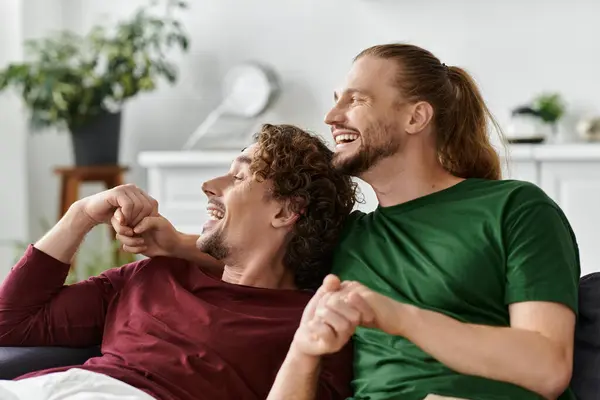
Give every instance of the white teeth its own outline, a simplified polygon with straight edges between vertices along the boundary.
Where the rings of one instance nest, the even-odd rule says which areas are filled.
[[[335,137],[336,144],[348,143],[358,139],[359,135],[357,134],[343,134]]]
[[[212,209],[208,209],[207,212],[207,213],[212,220],[219,220],[223,218],[225,213],[219,210]]]

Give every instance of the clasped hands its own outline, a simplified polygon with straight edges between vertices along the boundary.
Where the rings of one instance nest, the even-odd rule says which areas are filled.
[[[136,254],[143,254],[149,257],[175,254],[180,243],[180,235],[169,221],[162,217],[158,212],[158,202],[135,185],[128,184],[116,187],[79,200],[72,207],[74,212],[85,217],[91,227],[100,224],[111,224],[116,232],[116,239],[121,243],[123,250]]]
[[[399,303],[366,287],[358,282],[350,281],[341,282],[335,275],[328,275],[322,285],[305,308],[300,325],[295,335],[292,346],[294,350],[309,356],[320,356],[337,352],[345,346],[359,326],[379,329],[391,334],[395,334],[395,326],[397,322],[396,310]]]

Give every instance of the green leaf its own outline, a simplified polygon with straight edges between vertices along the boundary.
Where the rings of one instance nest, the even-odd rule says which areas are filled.
[[[537,111],[544,122],[549,123],[556,123],[565,113],[566,106],[560,94],[556,93],[545,93],[538,96],[534,99],[534,104],[532,108]]]

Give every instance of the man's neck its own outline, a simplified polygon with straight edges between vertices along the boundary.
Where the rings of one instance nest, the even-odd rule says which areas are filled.
[[[380,161],[368,171],[359,177],[370,185],[373,189],[381,206],[386,207],[401,204],[448,188],[464,180],[454,176],[444,169],[435,155],[424,156],[424,153],[405,151],[404,154],[391,156]]]
[[[261,253],[255,252],[251,256],[245,255],[237,260],[243,259],[243,262],[235,261],[231,261],[226,264],[223,271],[222,280],[229,283],[242,285],[272,289],[296,289],[293,273],[286,268],[283,263],[283,256],[280,254]]]

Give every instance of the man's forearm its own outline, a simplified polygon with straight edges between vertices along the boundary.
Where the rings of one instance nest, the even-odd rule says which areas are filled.
[[[398,315],[399,333],[429,354],[450,368],[464,374],[481,376],[490,379],[512,383],[538,393],[546,398],[555,398],[567,387],[571,372],[569,368],[570,362],[565,354],[549,339],[538,333],[521,329],[485,326],[463,323],[440,313],[398,303]]]
[[[55,226],[50,229],[42,238],[35,243],[35,247],[52,257],[64,263],[69,264],[86,235],[96,224],[80,210],[76,202],[59,221]]]
[[[268,396],[267,400],[315,400],[317,392],[320,370],[320,357],[313,357],[304,355],[297,352],[292,345],[277,375],[273,386]]]

